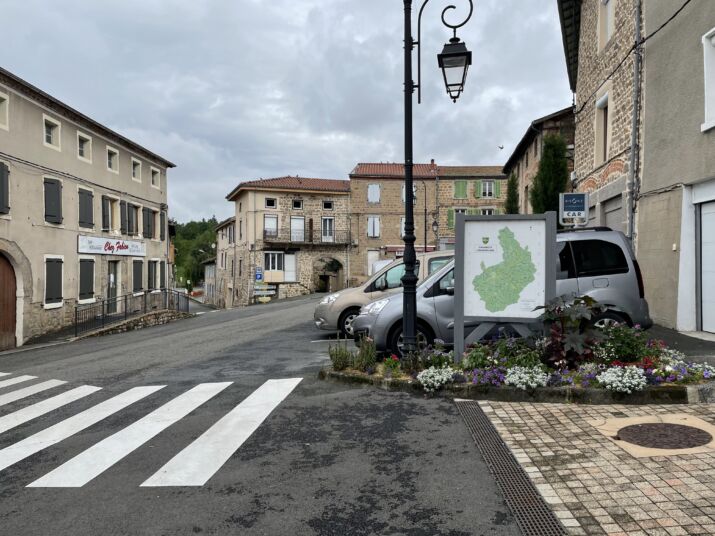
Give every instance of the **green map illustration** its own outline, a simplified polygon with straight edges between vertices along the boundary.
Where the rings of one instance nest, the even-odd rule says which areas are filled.
[[[521,293],[534,279],[536,268],[532,260],[532,255],[527,246],[522,246],[516,239],[514,233],[506,227],[499,230],[498,239],[503,251],[503,261],[487,268],[483,261],[481,265],[482,273],[473,278],[473,287],[485,304],[486,309],[491,312],[503,311],[509,306],[517,303]]]

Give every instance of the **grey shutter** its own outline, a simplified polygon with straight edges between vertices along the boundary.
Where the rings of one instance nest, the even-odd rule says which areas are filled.
[[[161,261],[160,266],[160,288],[162,289],[166,288],[166,265],[165,261]]]
[[[9,202],[9,169],[7,165],[1,162],[0,163],[0,214],[8,214],[10,209]]]
[[[90,190],[79,189],[79,225],[83,227],[93,227],[93,194]]]
[[[122,234],[127,234],[127,203],[124,201],[120,201],[120,230]]]
[[[156,277],[155,271],[156,263],[153,261],[149,261],[147,268],[148,268],[147,273],[147,290],[154,290],[155,286]]]
[[[62,224],[61,190],[61,184],[59,180],[53,179],[44,179],[45,209],[45,221],[51,223]]]
[[[164,211],[163,210],[160,214],[160,240],[163,241],[165,240],[166,236],[165,230],[166,224],[165,220],[166,216]]]
[[[148,208],[143,208],[142,210],[143,230],[143,234],[144,238],[151,238],[150,224],[149,217],[150,212]]]
[[[129,235],[135,235],[136,233],[137,221],[136,223],[137,217],[137,210],[134,205],[128,204],[127,207],[127,231]]]
[[[94,295],[94,260],[86,259],[80,259],[80,284],[79,299],[91,299]]]
[[[102,230],[108,231],[110,226],[110,213],[109,215],[110,207],[110,201],[108,197],[102,195]]]
[[[45,302],[46,304],[62,302],[63,298],[62,293],[62,259],[46,259],[45,290]]]
[[[137,292],[142,290],[143,261],[139,260],[133,260],[133,291]]]

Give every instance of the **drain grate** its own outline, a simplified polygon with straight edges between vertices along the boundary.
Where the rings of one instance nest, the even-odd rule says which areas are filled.
[[[456,405],[496,481],[524,536],[565,536],[567,532],[542,497],[500,436],[477,402],[457,402]]]
[[[697,447],[710,443],[714,438],[710,433],[695,427],[671,423],[644,423],[627,426],[619,430],[615,438],[629,443],[648,448],[669,449],[685,449]]]

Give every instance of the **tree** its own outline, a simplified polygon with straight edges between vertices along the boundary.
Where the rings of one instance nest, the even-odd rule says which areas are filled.
[[[544,137],[542,155],[539,166],[530,194],[530,199],[533,211],[536,214],[552,211],[559,212],[559,194],[565,191],[568,180],[568,171],[566,145],[565,140],[559,134],[551,134]]]
[[[518,181],[516,176],[513,172],[509,178],[507,184],[507,194],[505,202],[505,214],[519,214],[519,204]]]
[[[202,262],[216,254],[211,245],[216,242],[216,233],[215,229],[218,224],[217,219],[213,217],[208,220],[192,221],[182,224],[176,223],[176,235],[174,241],[176,252],[176,265],[178,277],[184,280],[191,280],[194,284],[203,278],[203,267]]]

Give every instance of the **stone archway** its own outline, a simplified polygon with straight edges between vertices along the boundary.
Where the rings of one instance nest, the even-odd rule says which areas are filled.
[[[31,335],[25,327],[30,323],[28,318],[31,313],[31,306],[33,291],[32,282],[33,282],[31,265],[28,259],[16,243],[0,238],[0,254],[8,261],[14,272],[16,290],[15,309],[15,346],[22,346],[23,342]]]
[[[316,259],[313,264],[313,285],[316,292],[334,292],[344,288],[344,268],[342,262],[332,257],[323,256]]]

